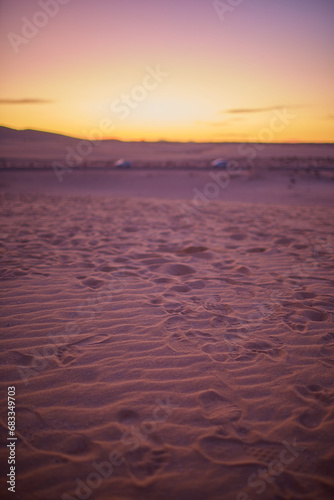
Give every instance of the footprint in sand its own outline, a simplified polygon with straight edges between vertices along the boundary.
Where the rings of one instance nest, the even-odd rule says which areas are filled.
[[[334,395],[330,392],[317,384],[310,384],[307,386],[297,386],[294,388],[308,406],[304,411],[298,415],[297,420],[303,427],[312,429],[320,426],[328,412],[327,407],[331,406],[334,400]]]
[[[331,405],[334,401],[334,394],[327,390],[316,384],[311,384],[307,386],[296,386],[296,391],[305,399],[319,402],[325,405]]]
[[[261,340],[256,340],[248,341],[248,333],[241,333],[241,329],[239,334],[238,331],[234,333],[228,333],[224,336],[228,343],[228,351],[230,356],[237,361],[251,361],[257,358],[258,355],[263,354],[273,359],[277,358],[282,355],[282,342],[278,339],[271,338],[267,341]]]
[[[87,287],[95,290],[101,288],[105,283],[105,281],[103,280],[93,278],[89,278],[81,282]]]
[[[302,315],[309,320],[315,322],[322,322],[327,320],[328,316],[325,312],[318,309],[313,308],[311,309],[306,309],[302,310]]]
[[[250,300],[254,299],[255,295],[255,292],[246,287],[236,287],[235,289],[230,292],[236,297],[248,300]]]
[[[296,311],[292,311],[284,316],[283,319],[285,323],[291,330],[296,331],[305,332],[307,328],[309,321],[316,322],[323,322],[328,320],[328,314],[321,310],[313,308],[307,309],[300,309]],[[284,305],[288,307],[294,305],[286,302]]]
[[[163,298],[160,297],[156,297],[151,299],[147,302],[150,304],[158,306],[162,304],[164,301],[163,302]]]
[[[159,277],[152,280],[154,283],[166,285],[164,284],[172,284],[174,283],[174,279],[172,278]]]
[[[221,298],[219,295],[215,295],[206,299],[203,306],[206,310],[220,313],[226,315],[227,315],[232,312],[232,308],[229,304],[223,303]]]
[[[330,344],[334,342],[334,332],[329,332],[322,337],[322,341],[326,343],[326,344]]]
[[[164,308],[167,313],[172,314],[183,314],[186,308],[187,307],[183,304],[179,302],[166,301],[164,305]]]
[[[162,448],[154,449],[147,446],[141,446],[132,452],[127,454],[126,461],[128,472],[136,482],[143,483],[151,482],[155,477],[167,464],[169,460],[169,455],[168,451]]]
[[[314,453],[308,451],[301,443],[297,443],[295,439],[288,440],[281,442],[272,442],[263,440],[259,440],[251,443],[247,443],[237,439],[222,437],[217,432],[198,439],[198,450],[207,459],[215,463],[231,466],[252,465],[263,465],[267,468],[272,461],[279,461],[283,451],[286,457],[286,451],[293,447],[296,451],[295,457],[291,456],[291,451],[288,455],[292,458],[296,458],[288,465],[290,471],[306,474],[314,473],[315,461]]]
[[[251,253],[262,253],[266,251],[266,248],[260,247],[256,247],[248,249],[247,248],[246,252]]]
[[[60,432],[54,431],[47,431],[39,433],[29,440],[30,445],[39,450],[51,452],[61,453],[66,455],[77,456],[87,455],[92,451],[93,447],[91,440],[81,433],[69,433],[64,431]]]
[[[33,355],[23,353],[19,351],[14,350],[12,351],[6,351],[8,352],[4,355],[6,356],[1,357],[1,363],[4,364],[9,365],[28,366],[32,365],[35,359]]]
[[[303,300],[315,298],[317,296],[314,293],[310,292],[301,292],[303,291],[295,293],[294,297],[299,300]]]
[[[176,253],[183,254],[194,254],[204,252],[208,250],[208,248],[203,246],[191,246],[187,247]]]
[[[66,365],[70,364],[75,361],[78,355],[79,349],[79,348],[74,345],[69,346],[65,345],[66,346],[62,346],[58,347],[57,354],[56,354],[58,361],[61,365]]]
[[[297,417],[297,421],[304,427],[311,429],[313,429],[320,426],[327,413],[322,410],[322,409],[315,407],[311,407],[313,408],[309,408],[304,411]]]
[[[277,343],[265,341],[263,340],[259,340],[255,341],[245,342],[244,348],[246,351],[250,351],[252,353],[260,354],[260,353],[268,355],[269,357],[276,358],[281,355],[280,348],[281,347],[278,347]]]
[[[100,335],[90,336],[86,337],[71,344],[58,347],[56,354],[56,358],[59,365],[68,365],[74,362],[77,358],[81,350],[80,348],[86,345],[91,345],[104,343],[109,341],[109,335],[105,334],[98,334]]]
[[[228,465],[238,465],[254,463],[261,465],[265,465],[269,463],[278,456],[282,448],[278,444],[265,441],[259,441],[251,444],[242,442],[241,440],[221,437],[216,433],[199,439],[198,444],[200,452],[208,459],[216,463]]]
[[[201,350],[205,353],[209,355],[209,356],[213,361],[221,363],[225,363],[227,361],[228,357],[225,349],[218,343],[206,343],[205,345],[201,346]]]
[[[292,312],[291,312],[283,316],[283,320],[286,325],[293,331],[295,331],[303,333],[307,328],[307,322],[305,317],[298,313]]]
[[[200,330],[190,330],[185,333],[186,337],[190,340],[195,340],[209,342],[217,342],[217,341],[210,333],[204,332]]]
[[[190,339],[187,338],[183,332],[175,332],[170,335],[167,344],[173,351],[178,351],[183,352],[191,350],[194,348],[194,344],[192,343]]]
[[[214,317],[210,319],[210,324],[215,328],[220,328],[229,325],[229,322],[226,316],[220,315],[216,316],[214,316]]]
[[[198,400],[202,408],[203,413],[205,417],[211,420],[218,420],[224,422],[234,422],[238,421],[241,417],[242,413],[240,408],[239,408],[228,399],[222,396],[213,390],[203,391],[198,397]]]
[[[211,334],[198,330],[188,329],[184,331],[177,331],[171,334],[167,343],[174,351],[180,351],[182,352],[192,350],[199,347],[204,344],[206,344],[209,342],[218,342]]]
[[[16,414],[18,434],[29,441],[32,436],[39,433],[47,428],[47,424],[38,412],[25,407],[19,406]]]
[[[206,287],[207,285],[207,283],[205,281],[201,280],[196,280],[192,281],[188,281],[187,284],[191,289],[202,289]]]
[[[174,263],[172,264],[167,264],[163,266],[164,271],[168,274],[175,276],[184,276],[194,274],[196,273],[196,271],[193,267],[183,264]]]
[[[253,275],[250,269],[248,267],[244,266],[239,266],[239,267],[235,269],[235,272],[242,275],[247,276]]]
[[[171,332],[177,331],[180,329],[184,328],[186,324],[186,321],[184,317],[180,315],[173,315],[166,319],[164,323],[164,326],[167,331],[173,331]]]

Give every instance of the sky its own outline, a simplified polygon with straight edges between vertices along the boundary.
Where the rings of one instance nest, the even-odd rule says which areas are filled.
[[[120,140],[225,142],[334,142],[334,0],[36,0],[0,0],[0,125],[21,129],[38,129],[88,139],[115,138]]]

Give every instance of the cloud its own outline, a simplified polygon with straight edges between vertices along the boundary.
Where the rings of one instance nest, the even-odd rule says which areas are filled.
[[[266,107],[258,108],[235,108],[222,111],[222,113],[233,114],[258,113],[262,113],[276,110],[281,109],[290,109],[299,107],[300,106],[281,105],[277,105],[275,106]]]
[[[32,104],[47,104],[55,102],[52,100],[43,99],[29,98],[25,98],[23,99],[0,99],[0,104],[5,105],[13,105]]]

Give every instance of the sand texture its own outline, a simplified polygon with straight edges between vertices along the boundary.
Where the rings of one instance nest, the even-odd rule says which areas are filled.
[[[328,500],[334,497],[334,464],[333,455],[334,399],[333,376],[334,361],[333,234],[334,207],[318,205],[269,204],[214,200],[194,211],[185,209],[190,200],[171,200],[150,196],[141,197],[67,194],[17,193],[3,191],[1,260],[2,300],[0,369],[1,379],[1,443],[7,439],[7,386],[16,386],[17,450],[17,492],[7,497],[25,500],[93,499],[106,500],[298,500]],[[7,470],[7,450],[3,444],[0,451],[2,470]],[[3,498],[7,499],[3,473]]]

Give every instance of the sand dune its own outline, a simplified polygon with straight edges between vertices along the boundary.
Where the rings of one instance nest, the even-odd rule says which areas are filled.
[[[17,498],[26,500],[121,499],[163,500],[330,499],[334,494],[332,441],[334,412],[333,367],[334,363],[333,234],[334,206],[307,205],[307,192],[299,205],[211,201],[193,213],[184,211],[184,200],[149,197],[111,196],[104,192],[91,194],[67,193],[16,192],[4,189],[1,196],[3,217],[2,244],[2,281],[5,294],[2,300],[1,381],[1,434],[4,442],[7,435],[6,386],[17,386]],[[1,459],[7,461],[8,451],[1,446]]]

